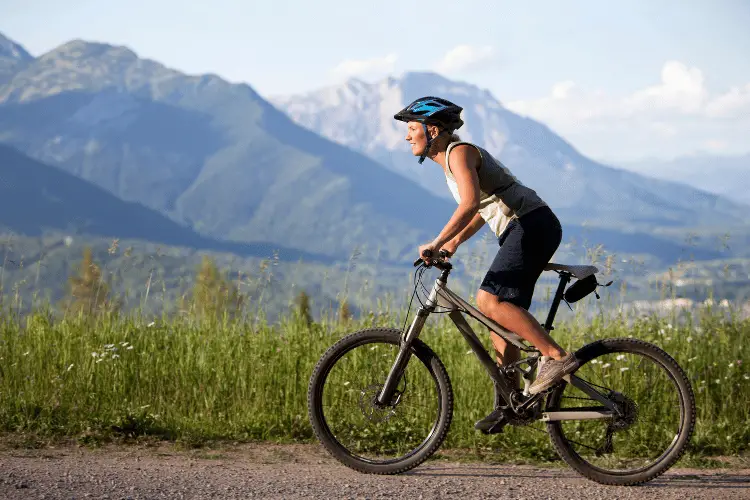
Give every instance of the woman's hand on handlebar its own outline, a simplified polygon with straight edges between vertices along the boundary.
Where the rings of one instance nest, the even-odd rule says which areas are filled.
[[[458,248],[459,244],[455,243],[451,240],[443,245],[440,251],[445,254],[445,257],[449,258],[453,256]]]
[[[450,242],[446,244],[440,249],[439,254],[436,250],[434,243],[428,243],[430,244],[420,245],[419,250],[420,258],[414,262],[414,266],[416,266],[423,262],[429,266],[433,264],[433,260],[436,259],[435,255],[438,254],[439,260],[444,261],[453,255],[455,248]]]
[[[434,242],[430,242],[430,243],[418,246],[419,257],[428,265],[432,264],[431,263],[431,259],[436,255],[438,250]]]

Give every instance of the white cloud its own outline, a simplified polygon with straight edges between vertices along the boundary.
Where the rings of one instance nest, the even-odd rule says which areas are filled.
[[[562,81],[553,85],[548,95],[540,98],[507,102],[507,108],[545,123],[587,154],[604,158],[635,158],[649,155],[665,157],[692,153],[701,150],[731,153],[746,153],[750,147],[746,138],[750,136],[750,83],[722,93],[709,92],[702,71],[677,61],[667,61],[662,68],[659,82],[625,95],[612,95],[599,90],[586,89],[572,81]]]
[[[447,52],[443,57],[436,65],[436,71],[443,73],[454,73],[464,71],[470,71],[478,68],[494,60],[495,56],[495,50],[490,46],[472,46],[463,44],[455,47]]]
[[[563,99],[567,97],[572,89],[575,87],[575,83],[569,80],[561,82],[554,84],[552,90],[552,97],[556,99]]]
[[[700,143],[706,150],[717,153],[725,152],[729,145],[727,141],[722,139],[709,139]]]
[[[707,91],[704,87],[704,76],[699,68],[689,68],[679,61],[667,61],[663,67],[661,73],[661,83],[636,92],[625,100],[626,106],[632,107],[634,111],[649,110],[653,108],[662,109],[673,109],[686,113],[693,113],[700,110],[706,98]]]
[[[677,129],[673,126],[669,124],[662,121],[655,121],[650,124],[650,128],[655,132],[659,134],[664,137],[674,137],[677,133]]]
[[[397,54],[389,54],[383,57],[358,60],[345,60],[338,64],[332,71],[335,76],[345,78],[356,76],[380,76],[393,72],[397,58]]]
[[[709,117],[716,118],[733,118],[750,115],[750,82],[742,88],[733,87],[726,93],[715,98],[709,102],[706,107],[706,112]]]

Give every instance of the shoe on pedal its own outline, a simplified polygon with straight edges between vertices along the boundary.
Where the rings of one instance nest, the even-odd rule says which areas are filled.
[[[494,411],[484,418],[476,422],[474,428],[486,434],[500,433],[507,422],[505,418],[504,408],[496,408]]]
[[[533,395],[543,391],[554,385],[564,377],[577,369],[580,364],[573,353],[569,353],[559,360],[550,359],[543,363],[540,368],[536,378],[529,388],[529,393]]]

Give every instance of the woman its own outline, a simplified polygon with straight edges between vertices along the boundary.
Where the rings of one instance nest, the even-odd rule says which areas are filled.
[[[420,164],[428,157],[443,168],[449,188],[459,205],[442,231],[432,242],[419,247],[420,258],[427,249],[434,255],[441,249],[453,255],[459,245],[475,234],[487,222],[498,237],[500,247],[477,293],[477,304],[480,311],[503,327],[519,335],[534,345],[547,359],[529,390],[533,394],[543,391],[577,368],[578,363],[573,354],[565,352],[528,311],[536,282],[561,242],[562,230],[558,219],[536,192],[520,183],[505,166],[480,147],[460,140],[453,132],[464,124],[460,116],[462,108],[442,98],[428,96],[416,100],[393,117],[408,124],[407,139]],[[511,363],[520,359],[520,350],[497,335],[491,335],[499,364]],[[475,428],[486,431],[503,421],[503,410],[499,407],[484,419],[476,423]]]

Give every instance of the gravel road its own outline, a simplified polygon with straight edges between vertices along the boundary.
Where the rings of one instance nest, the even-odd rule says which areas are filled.
[[[308,445],[241,445],[230,449],[181,451],[171,446],[148,447],[128,446],[110,446],[94,450],[75,447],[34,450],[0,450],[0,499],[68,499],[93,498],[102,499],[221,498],[269,498],[273,499],[308,498],[334,499],[343,498],[410,498],[583,499],[750,499],[750,469],[673,469],[647,485],[636,487],[606,487],[586,480],[567,468],[546,468],[432,460],[409,472],[396,476],[376,476],[357,473],[332,460],[320,447]]]

